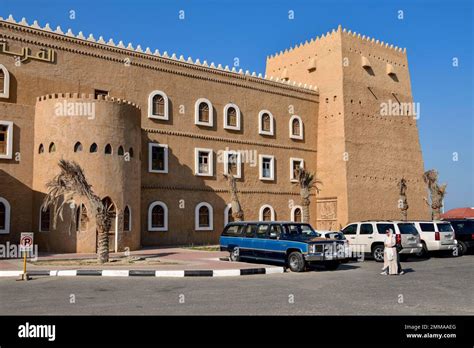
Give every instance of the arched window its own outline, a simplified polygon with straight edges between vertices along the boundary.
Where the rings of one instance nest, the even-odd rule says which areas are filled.
[[[76,231],[86,231],[87,229],[88,216],[87,215],[87,209],[85,205],[81,204],[76,210]]]
[[[209,105],[203,102],[199,104],[199,122],[206,123],[210,122],[209,121]]]
[[[294,115],[290,118],[289,125],[289,134],[290,138],[302,140],[303,138],[303,123],[300,117],[296,115]]]
[[[3,94],[5,90],[5,83],[4,85],[5,79],[5,74],[3,70],[1,68],[0,70],[0,94]]]
[[[196,100],[195,109],[195,124],[198,125],[204,126],[213,127],[213,109],[212,105],[210,101],[204,98],[203,98]]]
[[[197,205],[196,204],[195,213],[195,230],[199,230],[203,231],[205,230],[210,231],[208,230],[213,230],[213,209],[211,205],[206,202],[202,202]]]
[[[115,231],[116,221],[116,215],[117,217],[116,211],[116,207],[114,203],[111,199],[111,198],[107,196],[101,200],[107,212],[111,218],[111,223],[109,231]]]
[[[83,148],[81,143],[79,142],[77,142],[74,146],[74,152],[82,152]]]
[[[5,66],[4,67],[1,63],[0,66],[0,98],[9,98],[9,92],[10,78],[9,73]]]
[[[225,226],[229,223],[234,221],[234,219],[232,215],[232,207],[231,203],[229,203],[224,210],[224,226]]]
[[[124,150],[122,146],[119,146],[118,151],[118,156],[123,156],[124,154]]]
[[[90,149],[90,153],[96,153],[98,151],[98,147],[96,143],[92,143],[94,144],[91,144]]]
[[[49,149],[49,153],[56,152],[56,147],[54,142],[52,142],[51,144],[50,142]]]
[[[107,144],[105,147],[105,154],[112,154],[112,148],[110,144]]]
[[[49,207],[45,210],[44,211],[41,207],[40,210],[40,215],[39,228],[40,232],[46,232],[50,231],[50,220],[51,216],[50,212],[50,208]]]
[[[223,111],[224,119],[224,127],[225,129],[236,130],[240,130],[241,119],[241,115],[240,110],[237,105],[233,104],[227,104],[224,108],[224,113]]]
[[[44,153],[44,148],[43,144],[40,144],[38,149],[38,153],[40,154]]]
[[[8,234],[10,231],[10,206],[9,202],[5,199],[1,197],[0,198],[0,234]]]
[[[302,207],[300,206],[293,206],[291,210],[290,219],[294,222],[302,222]]]
[[[273,115],[267,110],[261,110],[259,114],[259,134],[264,135],[274,135],[274,124]]]
[[[275,213],[273,207],[272,207],[269,205],[262,205],[259,212],[259,220],[262,221],[274,221],[275,219]]]
[[[130,231],[131,231],[131,212],[129,206],[127,205],[124,210],[123,217],[123,230],[127,232]]]
[[[148,231],[168,231],[168,209],[166,204],[160,201],[157,201],[150,204],[148,211]]]
[[[149,96],[148,107],[148,117],[150,118],[164,120],[168,120],[169,118],[168,105],[169,103],[167,95],[161,91],[157,90],[152,92]]]
[[[133,158],[134,154],[133,148],[131,147],[130,146],[129,152],[130,158]]]

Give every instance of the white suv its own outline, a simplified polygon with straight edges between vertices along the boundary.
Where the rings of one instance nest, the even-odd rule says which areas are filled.
[[[349,246],[352,254],[359,253],[370,253],[377,262],[383,262],[384,240],[387,229],[391,228],[395,232],[397,244],[401,244],[402,248],[399,254],[406,255],[414,255],[420,252],[422,248],[419,234],[413,223],[405,221],[362,221],[349,224],[341,231],[346,237],[349,242]]]
[[[457,249],[457,242],[455,239],[455,233],[450,223],[446,221],[413,221],[421,237],[422,249],[417,255],[423,257],[428,256],[428,252],[437,251],[445,251]]]

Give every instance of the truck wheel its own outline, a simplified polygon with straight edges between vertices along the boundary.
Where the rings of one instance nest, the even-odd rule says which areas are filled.
[[[288,257],[288,265],[291,271],[294,272],[300,272],[304,271],[305,267],[305,262],[303,256],[300,252],[292,252]]]
[[[325,268],[328,270],[335,270],[339,267],[340,263],[339,261],[330,261],[325,263]]]
[[[372,256],[376,262],[383,262],[384,260],[384,245],[380,244],[381,245],[375,245],[372,249]]]
[[[238,262],[240,259],[240,252],[239,248],[236,247],[229,251],[230,255],[229,256],[230,261],[234,262]]]
[[[458,241],[458,247],[457,245],[458,251],[458,255],[460,256],[464,255],[467,251],[467,247],[465,243],[461,241]]]
[[[422,250],[421,248],[420,252],[416,253],[416,256],[422,258],[428,258],[428,250],[426,246],[425,242],[422,242]]]

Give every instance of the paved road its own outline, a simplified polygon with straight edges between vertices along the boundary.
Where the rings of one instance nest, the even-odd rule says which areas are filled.
[[[402,276],[379,276],[381,264],[370,261],[348,264],[336,271],[317,270],[312,272],[218,278],[144,278],[44,277],[28,282],[17,282],[12,279],[0,279],[0,314],[109,314],[113,315],[134,314],[195,314],[248,314],[252,315],[275,314],[322,314],[326,315],[355,314],[404,314],[408,315],[423,314],[474,314],[474,254],[457,258],[434,257],[428,260],[406,262],[402,265],[408,272]],[[71,297],[75,295],[75,303],[70,303]]]

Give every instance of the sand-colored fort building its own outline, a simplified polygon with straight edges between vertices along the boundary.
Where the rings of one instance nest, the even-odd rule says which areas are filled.
[[[215,243],[229,216],[230,193],[223,174],[229,164],[237,174],[241,201],[246,219],[300,219],[299,190],[292,179],[294,166],[304,165],[323,182],[320,193],[311,197],[311,224],[322,229],[337,229],[351,221],[365,219],[396,219],[400,217],[397,182],[405,176],[408,186],[409,218],[424,219],[430,217],[423,199],[426,194],[422,176],[424,170],[416,120],[412,115],[381,115],[382,103],[413,103],[406,51],[341,28],[267,58],[265,76],[196,59],[182,57],[81,34],[15,20],[11,17],[0,20],[0,243],[17,243],[21,232],[33,231],[41,251],[72,252],[96,252],[96,231],[91,216],[80,202],[70,211],[78,217],[75,227],[66,219],[53,228],[50,214],[40,211],[46,183],[59,172],[58,160],[62,158],[78,162],[98,195],[113,204],[116,214],[110,235],[112,250],[136,249],[140,246]],[[226,160],[229,156],[238,160],[230,165]]]

